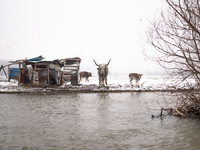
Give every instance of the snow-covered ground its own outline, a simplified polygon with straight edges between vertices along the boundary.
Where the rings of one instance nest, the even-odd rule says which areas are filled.
[[[139,82],[140,87],[139,88],[135,86],[135,82],[133,79],[133,86],[130,85],[129,78],[128,76],[108,76],[108,82],[109,90],[120,90],[122,91],[127,90],[125,91],[134,90],[174,90],[178,88],[183,89],[187,88],[188,87],[187,82],[182,83],[177,87],[175,87],[175,84],[180,80],[178,79],[170,79],[165,76],[142,76],[141,80]],[[59,91],[59,89],[68,89],[72,90],[74,89],[78,91],[79,90],[90,90],[97,91],[102,89],[98,89],[99,80],[98,82],[98,76],[92,76],[94,77],[89,77],[89,82],[85,82],[85,79],[83,79],[79,86],[70,86],[70,83],[64,83],[60,88],[54,89],[55,92],[55,90]],[[16,80],[11,80],[11,82],[5,82],[5,80],[1,78],[0,81],[0,92],[14,92],[19,91],[23,92],[25,91],[29,92],[30,91],[34,91],[33,89],[37,89],[36,91],[41,91],[41,89],[45,91],[50,89],[49,87],[45,89],[43,88],[35,88],[20,86],[18,86],[18,81]],[[191,83],[196,83],[192,79],[188,81],[191,85]]]
[[[142,90],[160,90],[171,89],[175,89],[175,85],[179,81],[181,80],[177,79],[170,79],[166,76],[142,76],[142,77],[139,82],[140,88]],[[127,76],[108,76],[108,80],[107,81],[109,86],[112,87],[121,87],[122,89],[127,88],[125,89],[130,89],[137,88],[136,85],[135,80],[132,81],[133,85],[133,87],[132,88],[130,84],[129,77]],[[84,78],[83,81],[81,83],[82,85],[86,85],[97,84],[99,83],[98,78],[96,75],[95,77],[91,77],[89,78],[89,82],[85,82]],[[184,82],[180,84],[178,85],[180,86],[176,87],[177,88],[186,88],[188,87],[187,82]],[[189,83],[195,83],[193,79],[189,80]]]

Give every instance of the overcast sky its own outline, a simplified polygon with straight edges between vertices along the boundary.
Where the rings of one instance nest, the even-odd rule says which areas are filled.
[[[92,59],[95,59],[97,63],[107,63],[109,59],[112,59],[109,66],[110,73],[114,74],[134,72],[143,73],[158,71],[158,67],[151,62],[144,60],[144,57],[141,51],[145,44],[144,40],[146,29],[148,25],[147,19],[151,20],[154,16],[155,12],[157,12],[161,5],[161,0],[77,0],[0,0],[0,60],[14,60],[28,58],[32,58],[41,55],[50,60],[67,58],[72,57],[80,57],[82,60],[80,70],[85,70],[89,71],[94,70],[96,71],[96,67]]]

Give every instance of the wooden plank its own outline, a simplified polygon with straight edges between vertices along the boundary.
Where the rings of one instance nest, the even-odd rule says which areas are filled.
[[[7,75],[4,68],[3,69],[4,73],[7,79]]]
[[[71,71],[63,71],[63,75],[71,75]]]
[[[76,67],[72,67],[74,66],[70,67],[64,67],[63,70],[78,70],[80,68]]]

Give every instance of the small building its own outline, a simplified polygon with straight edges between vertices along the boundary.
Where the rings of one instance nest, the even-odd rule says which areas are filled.
[[[18,83],[27,83],[35,85],[60,85],[64,83],[62,82],[71,82],[72,85],[78,85],[79,83],[79,70],[81,59],[77,57],[73,58],[69,58],[57,60],[49,61],[43,61],[44,58],[41,56],[30,59],[18,60],[14,61],[10,61],[11,64],[5,66],[8,66],[8,81],[10,81],[10,79],[14,79],[18,80]],[[14,65],[16,67],[11,67]]]

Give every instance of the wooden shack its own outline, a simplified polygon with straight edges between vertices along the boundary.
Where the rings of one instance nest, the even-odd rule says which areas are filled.
[[[44,57],[40,56],[30,59],[25,59],[13,61],[10,61],[8,65],[4,66],[1,66],[1,71],[2,69],[5,73],[4,67],[8,67],[8,82],[12,79],[18,80],[18,83],[27,83],[35,85],[59,85],[63,83],[64,82],[71,82],[71,85],[79,85],[79,71],[81,59],[79,57],[53,60],[54,61],[43,61]],[[7,76],[5,72],[6,78]]]
[[[35,85],[59,85],[63,83],[62,80],[62,69],[61,71],[62,65],[59,60],[49,61],[43,61],[44,57],[40,56],[30,59],[25,59],[13,61],[9,61],[10,64],[3,66],[1,66],[7,78],[7,76],[5,72],[4,67],[8,67],[8,81],[10,82],[11,79],[18,80],[18,83],[27,83]]]

